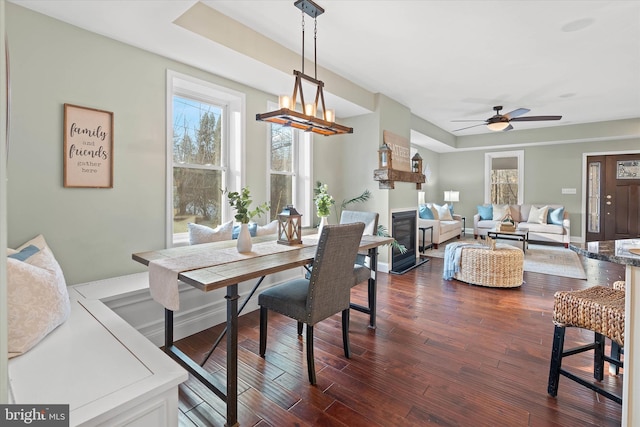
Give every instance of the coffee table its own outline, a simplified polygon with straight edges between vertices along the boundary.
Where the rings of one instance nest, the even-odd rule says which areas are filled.
[[[495,228],[487,232],[487,236],[492,238],[497,239],[513,240],[522,241],[522,246],[523,252],[526,252],[526,248],[528,245],[528,241],[529,231],[525,229],[517,229],[514,231],[497,231]]]

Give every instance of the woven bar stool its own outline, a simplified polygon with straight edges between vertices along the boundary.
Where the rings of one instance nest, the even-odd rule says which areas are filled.
[[[553,397],[557,396],[559,376],[562,375],[620,404],[622,403],[622,398],[562,368],[562,358],[594,349],[594,378],[598,381],[603,381],[604,361],[622,367],[622,362],[605,355],[604,349],[605,336],[623,347],[624,343],[624,324],[625,292],[602,286],[594,286],[583,290],[573,291],[560,291],[555,293],[553,319],[555,326],[552,350],[548,386],[548,394]],[[565,331],[565,327],[577,327],[594,331],[594,343],[585,345],[571,349],[563,350]]]
[[[623,352],[622,347],[616,342],[612,340],[611,347],[611,358],[618,360],[622,360],[621,359]],[[612,287],[617,290],[626,291],[626,282],[623,280],[619,281],[613,283]],[[609,369],[610,374],[615,375],[619,375],[619,366],[614,364],[610,364]]]

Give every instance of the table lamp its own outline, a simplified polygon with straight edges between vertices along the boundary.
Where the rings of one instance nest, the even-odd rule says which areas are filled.
[[[459,200],[459,191],[454,191],[450,190],[448,191],[444,191],[444,201],[447,202],[451,203],[451,206],[453,206],[453,202],[458,202]]]

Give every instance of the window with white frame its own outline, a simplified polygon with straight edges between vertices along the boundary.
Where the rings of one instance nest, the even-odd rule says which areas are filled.
[[[518,151],[485,153],[485,203],[498,204],[523,204],[524,154],[523,149]]]
[[[204,81],[176,73],[168,72],[168,108],[170,121],[168,144],[169,168],[167,188],[168,194],[168,246],[185,243],[188,235],[187,224],[191,222],[214,227],[228,220],[230,213],[227,204],[224,200],[223,190],[228,188],[233,190],[238,188],[239,164],[241,145],[240,127],[243,97],[235,92]]]
[[[275,124],[271,124],[269,137],[270,143],[269,177],[270,201],[270,217],[273,221],[285,206],[292,205],[301,213],[303,213],[302,224],[306,226],[311,225],[310,215],[303,215],[311,212],[311,139],[309,135],[289,127]]]

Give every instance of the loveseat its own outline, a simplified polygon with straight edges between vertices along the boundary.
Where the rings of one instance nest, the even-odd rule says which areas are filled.
[[[433,203],[419,204],[418,215],[418,227],[421,228],[432,226],[433,230],[432,243],[434,248],[437,249],[439,244],[451,239],[455,237],[460,238],[462,231],[462,216],[452,213],[453,209],[447,204],[441,206]],[[427,232],[426,239],[429,239],[431,233]],[[427,240],[425,244],[429,243]]]
[[[478,206],[478,212],[474,216],[474,238],[483,237],[497,225],[508,213],[516,224],[519,229],[529,229],[529,240],[556,243],[561,243],[567,248],[570,242],[570,224],[569,215],[562,205],[552,204],[524,204],[522,205],[484,205]]]

